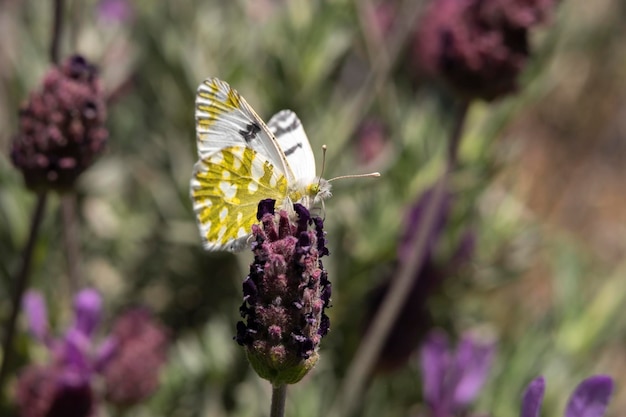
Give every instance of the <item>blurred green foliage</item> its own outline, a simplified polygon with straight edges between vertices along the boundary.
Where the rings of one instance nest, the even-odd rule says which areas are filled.
[[[64,55],[77,52],[98,63],[106,89],[110,94],[108,152],[81,178],[78,191],[82,281],[103,291],[110,315],[129,304],[148,304],[173,330],[174,342],[159,392],[146,404],[124,413],[130,416],[266,416],[271,388],[248,368],[243,352],[232,339],[250,254],[203,253],[188,196],[188,182],[196,157],[193,114],[195,88],[203,79],[213,75],[230,82],[265,119],[284,107],[299,113],[320,163],[322,143],[329,146],[324,177],[380,170],[382,178],[337,182],[325,213],[331,255],[326,262],[333,285],[332,332],[322,343],[321,361],[310,377],[289,390],[287,415],[302,417],[325,415],[361,338],[368,292],[391,270],[406,209],[439,175],[454,108],[452,99],[435,85],[415,84],[407,47],[401,48],[395,67],[382,75],[380,90],[372,80],[381,55],[368,53],[370,35],[363,2],[347,0],[184,1],[176,2],[133,2],[134,19],[122,22],[105,21],[96,13],[95,2],[69,1],[66,26],[61,45]],[[590,373],[609,373],[618,379],[618,404],[624,405],[619,386],[626,366],[623,264],[603,258],[580,237],[531,206],[518,185],[535,174],[516,163],[526,127],[534,121],[532,107],[546,108],[547,119],[559,113],[547,103],[577,80],[575,74],[561,79],[562,60],[578,59],[590,74],[596,69],[593,57],[624,33],[623,20],[605,22],[578,9],[579,0],[563,3],[550,28],[539,32],[532,42],[536,53],[524,77],[520,94],[492,104],[476,103],[470,110],[461,149],[460,166],[453,178],[455,209],[437,253],[443,258],[460,232],[469,226],[477,233],[477,253],[469,268],[446,279],[445,290],[430,302],[437,324],[455,333],[476,328],[498,339],[498,362],[475,410],[501,417],[517,416],[522,387],[539,373],[549,380],[545,415],[556,415],[577,382]],[[34,197],[26,191],[9,158],[10,139],[17,126],[17,108],[47,69],[51,4],[7,1],[0,3],[0,159],[0,319],[7,317],[12,278],[27,236]],[[32,283],[49,297],[54,323],[67,320],[70,295],[62,244],[58,197],[51,200],[36,251]],[[407,416],[420,411],[421,393],[418,360],[412,360],[401,371],[371,380],[359,414],[365,416]],[[387,135],[371,161],[360,161],[358,127],[364,120],[382,121]],[[16,370],[35,355],[26,335],[21,331]],[[603,0],[601,17],[620,9],[619,2]],[[624,47],[616,60],[623,84]],[[595,110],[579,104],[581,114]]]

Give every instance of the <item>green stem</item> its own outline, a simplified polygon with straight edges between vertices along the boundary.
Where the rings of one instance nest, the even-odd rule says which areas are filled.
[[[54,11],[52,33],[50,48],[50,59],[53,64],[58,64],[60,57],[59,58],[60,44],[60,40],[63,24],[64,0],[54,0]]]
[[[16,324],[21,308],[21,301],[25,290],[28,286],[32,258],[38,233],[45,209],[47,198],[47,192],[38,194],[36,207],[32,218],[30,232],[26,246],[23,252],[22,262],[18,273],[16,277],[12,300],[11,311],[8,321],[6,324],[2,348],[3,355],[0,367],[0,394],[4,392],[4,385],[12,355],[13,351],[13,341],[15,333]]]
[[[287,390],[287,384],[277,386],[273,386],[271,406],[271,410],[270,417],[284,417],[285,413],[286,394]]]
[[[79,227],[76,215],[76,196],[74,192],[62,196],[61,203],[62,230],[69,283],[70,293],[75,293],[80,287],[81,278],[80,257],[79,234]]]

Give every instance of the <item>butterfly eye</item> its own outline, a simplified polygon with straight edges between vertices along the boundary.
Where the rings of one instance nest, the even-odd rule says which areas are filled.
[[[307,186],[307,194],[310,195],[317,195],[320,189],[320,187],[318,183],[313,183]]]

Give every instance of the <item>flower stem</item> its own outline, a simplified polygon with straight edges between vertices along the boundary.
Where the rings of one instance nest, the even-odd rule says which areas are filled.
[[[287,388],[287,384],[283,384],[278,386],[273,386],[272,396],[270,417],[284,417],[285,411],[286,396]]]
[[[413,237],[409,244],[415,256],[411,257],[402,265],[373,322],[363,339],[349,368],[341,387],[337,398],[329,414],[333,416],[349,416],[356,405],[372,369],[400,311],[406,302],[417,271],[421,269],[425,260],[429,239],[436,224],[435,220],[439,211],[444,203],[450,175],[456,165],[458,150],[469,103],[463,102],[456,113],[455,122],[450,132],[447,149],[445,170],[433,190],[433,195],[425,209],[423,225]]]
[[[464,100],[459,103],[453,128],[450,135],[447,152],[447,170],[451,171],[456,167],[458,156],[458,150],[466,117],[470,102],[466,100]]]
[[[62,29],[63,23],[64,0],[54,0],[54,12],[52,34],[50,48],[50,59],[53,64],[58,64],[59,60],[60,40]]]
[[[23,252],[22,262],[15,280],[15,287],[13,293],[11,311],[8,321],[5,326],[5,330],[2,348],[3,355],[0,367],[0,393],[4,392],[4,384],[9,368],[13,351],[13,342],[17,320],[21,307],[21,301],[25,290],[28,286],[32,257],[34,250],[40,225],[42,221],[47,199],[47,192],[38,193],[36,207],[31,222],[31,226],[28,240]]]
[[[76,217],[76,194],[73,192],[62,196],[61,204],[62,230],[69,283],[69,287],[72,294],[76,292],[80,286],[80,248],[78,242],[79,235],[78,224]]]

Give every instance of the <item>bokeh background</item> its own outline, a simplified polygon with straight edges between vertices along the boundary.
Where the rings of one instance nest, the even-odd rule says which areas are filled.
[[[94,286],[104,295],[108,319],[129,305],[148,305],[172,331],[172,344],[159,389],[147,402],[130,410],[102,409],[103,415],[154,416],[267,416],[271,386],[253,373],[233,338],[250,255],[203,252],[187,191],[196,154],[194,132],[194,95],[198,84],[207,77],[220,77],[238,90],[265,120],[282,108],[292,108],[301,117],[320,166],[322,143],[328,146],[324,177],[380,170],[381,178],[337,181],[333,198],[326,203],[325,222],[331,256],[325,261],[333,286],[330,335],[322,342],[320,362],[308,377],[289,391],[288,416],[323,416],[334,399],[372,313],[375,290],[392,277],[406,213],[442,173],[446,142],[456,114],[453,95],[417,70],[412,43],[425,2],[402,2],[401,23],[391,24],[393,36],[386,36],[383,12],[378,3],[358,0],[267,0],[150,2],[118,1],[67,1],[66,22],[60,45],[62,57],[78,52],[98,65],[108,99],[108,151],[80,179],[76,195],[79,253],[80,286]],[[451,179],[452,209],[433,256],[443,274],[441,287],[416,301],[428,311],[403,331],[422,337],[431,326],[444,329],[454,338],[468,331],[497,343],[497,359],[473,412],[501,417],[517,416],[523,387],[538,374],[547,377],[545,415],[561,415],[569,393],[586,376],[600,373],[614,376],[617,386],[608,415],[619,415],[626,406],[626,289],[624,255],[626,248],[626,43],[626,5],[621,0],[561,1],[546,23],[531,32],[532,55],[519,79],[519,91],[493,102],[475,101],[469,108],[459,154],[459,164]],[[24,188],[21,174],[11,165],[10,146],[18,125],[18,107],[38,85],[48,66],[53,6],[47,2],[5,0],[0,2],[0,247],[0,320],[8,317],[13,280],[27,236],[35,196]],[[61,328],[69,320],[73,283],[69,281],[59,197],[51,196],[36,249],[31,284],[47,296],[53,323]],[[410,416],[422,411],[421,373],[416,354],[399,367],[371,378],[359,416]],[[33,344],[21,320],[13,371],[45,357],[45,351]],[[446,268],[460,239],[467,232],[474,237],[474,251],[462,267]]]

